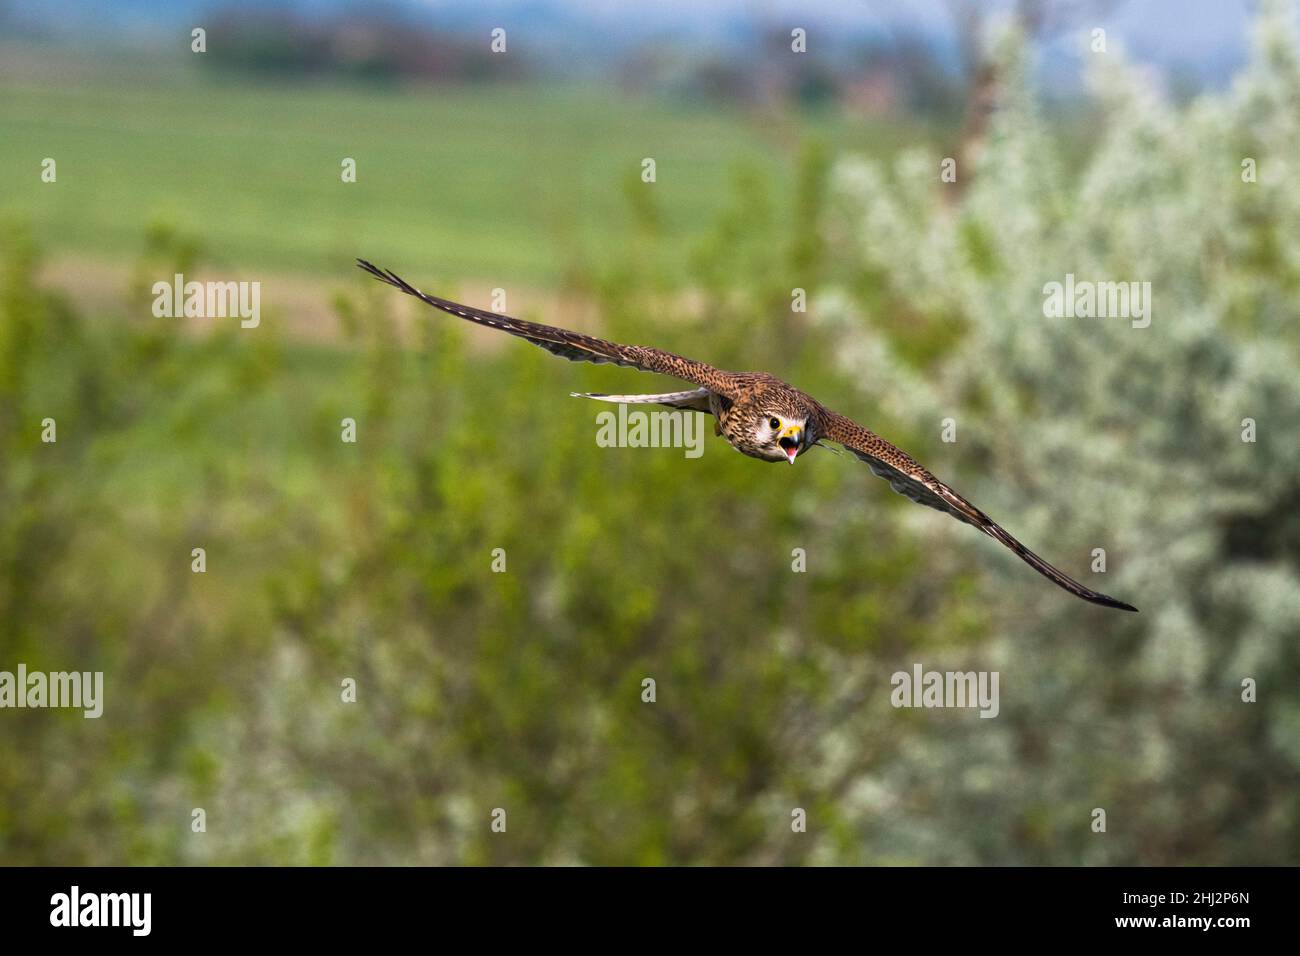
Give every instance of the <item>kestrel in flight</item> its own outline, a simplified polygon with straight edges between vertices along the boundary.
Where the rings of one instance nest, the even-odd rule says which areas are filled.
[[[446,313],[520,337],[567,360],[611,364],[676,377],[696,387],[682,391],[640,395],[572,394],[603,401],[633,404],[655,404],[710,413],[716,418],[715,431],[741,453],[765,461],[795,461],[798,456],[824,441],[836,442],[868,465],[874,474],[887,480],[895,492],[974,526],[1006,547],[1041,574],[1074,595],[1095,604],[1130,611],[1138,608],[1083,586],[1032,552],[994,521],[897,447],[846,417],[826,408],[807,394],[766,373],[726,371],[652,347],[624,345],[559,328],[480,310],[424,293],[392,273],[359,258],[360,267],[378,279]]]

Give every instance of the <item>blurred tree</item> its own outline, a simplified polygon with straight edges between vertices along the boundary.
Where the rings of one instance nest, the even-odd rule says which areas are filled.
[[[1295,744],[1300,718],[1300,524],[1293,519],[1300,471],[1297,284],[1300,280],[1300,210],[1294,189],[1300,145],[1300,73],[1291,4],[1265,4],[1251,63],[1232,93],[1171,108],[1112,52],[1092,78],[1106,116],[1081,176],[1073,179],[1028,96],[1023,47],[1015,39],[999,48],[1005,85],[976,174],[955,216],[942,209],[935,156],[903,156],[891,178],[870,163],[845,163],[838,169],[836,199],[847,263],[863,262],[917,313],[952,313],[962,328],[960,343],[923,369],[899,358],[847,291],[828,297],[819,314],[848,341],[837,355],[873,396],[892,395],[891,410],[922,428],[952,414],[959,420],[959,454],[941,472],[996,516],[1016,513],[1023,540],[1076,548],[1080,568],[1093,547],[1107,550],[1113,591],[1134,596],[1141,617],[1096,619],[1019,585],[1008,562],[989,581],[988,601],[1013,588],[1021,598],[997,612],[988,656],[1003,661],[1004,717],[915,742],[893,769],[888,788],[906,844],[929,858],[952,862],[1293,863],[1300,840],[1300,750]],[[1069,273],[1082,280],[1150,281],[1153,310],[1149,328],[1121,318],[1048,318],[1044,285]],[[935,813],[979,818],[983,826],[945,834],[942,847],[927,842]],[[1111,827],[1104,837],[1088,831],[1092,807],[1107,808]],[[1244,157],[1255,157],[1270,173],[1254,182],[1245,176]],[[1245,680],[1271,690],[1243,703]]]

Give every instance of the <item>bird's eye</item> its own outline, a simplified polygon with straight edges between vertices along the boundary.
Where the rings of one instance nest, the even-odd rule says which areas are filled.
[[[775,431],[780,428],[780,421],[774,417],[769,420],[769,425],[771,429]]]

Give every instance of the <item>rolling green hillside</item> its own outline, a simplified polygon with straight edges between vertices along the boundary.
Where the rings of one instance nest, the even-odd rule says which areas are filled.
[[[435,263],[445,275],[549,284],[570,268],[598,261],[626,239],[633,215],[628,190],[646,190],[635,204],[662,232],[678,266],[727,203],[738,168],[780,181],[792,175],[797,151],[808,138],[885,148],[903,139],[901,128],[870,129],[838,120],[763,119],[634,99],[614,91],[547,87],[361,88],[313,85],[276,86],[230,81],[173,66],[137,67],[128,72],[106,68],[93,82],[63,82],[10,69],[0,82],[0,177],[6,183],[0,213],[19,214],[47,250],[129,259],[149,224],[161,222],[202,238],[207,252],[220,263],[285,271],[334,272],[360,251],[388,261]],[[41,163],[47,156],[57,161],[57,183],[41,182]],[[656,159],[657,182],[641,183],[641,160]],[[341,182],[343,158],[357,160],[357,182]]]

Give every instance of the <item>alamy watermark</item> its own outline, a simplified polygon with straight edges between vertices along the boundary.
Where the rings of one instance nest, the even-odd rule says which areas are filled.
[[[260,323],[260,281],[230,281],[186,282],[183,274],[174,274],[172,281],[161,280],[153,284],[151,291],[155,297],[152,310],[155,317],[217,318],[239,317],[242,328],[256,328]]]
[[[1064,282],[1050,281],[1043,286],[1043,315],[1050,318],[1129,318],[1133,328],[1147,328],[1151,322],[1152,297],[1150,281],[1095,282],[1086,280],[1076,281],[1074,273],[1067,273]]]
[[[956,672],[925,671],[918,662],[911,672],[897,671],[891,677],[892,690],[890,700],[894,708],[979,708],[981,718],[994,718],[1000,712],[999,689],[999,672],[978,671]]]
[[[678,410],[651,411],[643,409],[630,410],[626,404],[620,404],[617,411],[601,411],[596,416],[598,427],[596,442],[599,447],[659,448],[663,447],[684,448],[685,458],[698,458],[702,455],[705,436],[704,415],[698,412]]]
[[[49,920],[52,927],[129,927],[135,937],[150,936],[152,894],[148,892],[99,893],[81,892],[79,885],[72,885],[69,892],[53,894],[50,899],[51,911]]]
[[[103,711],[103,672],[55,672],[29,671],[24,663],[19,663],[16,672],[0,671],[0,708],[65,708],[82,709],[84,718],[99,718]]]

